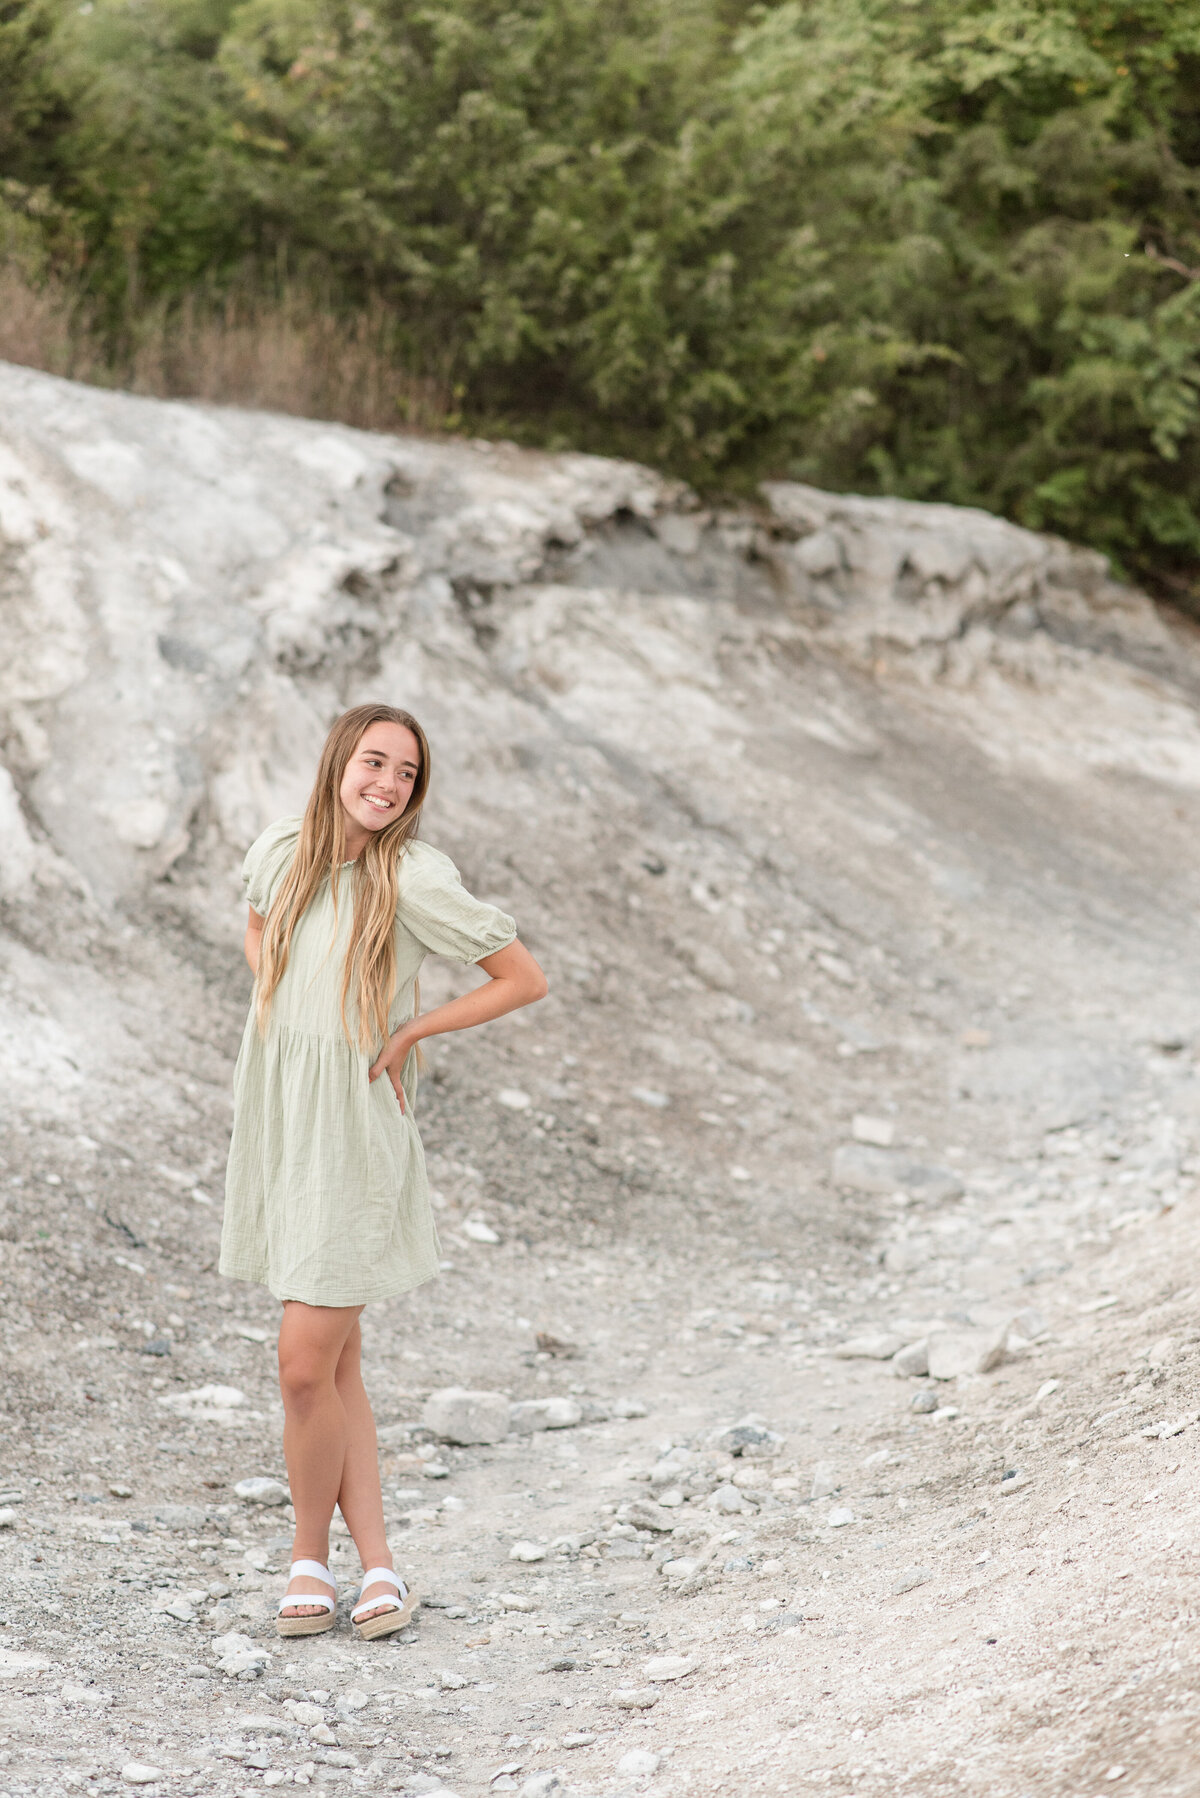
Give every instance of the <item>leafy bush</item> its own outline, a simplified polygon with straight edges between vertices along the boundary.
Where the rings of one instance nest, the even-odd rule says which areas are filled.
[[[75,285],[114,372],[130,367],[145,324],[252,289],[269,305],[301,290],[361,344],[361,317],[383,322],[399,409],[415,390],[446,395],[444,424],[640,455],[712,489],[747,491],[766,474],[984,506],[1091,543],[1183,600],[1200,598],[1200,12],[1186,0],[806,0],[336,0],[0,0],[0,163],[10,207],[37,236],[39,268]]]

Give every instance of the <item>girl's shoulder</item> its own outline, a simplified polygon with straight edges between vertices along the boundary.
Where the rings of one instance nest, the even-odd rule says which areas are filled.
[[[256,911],[265,916],[278,882],[293,860],[303,820],[298,815],[281,818],[267,827],[250,847],[243,862],[242,877],[247,902]]]
[[[398,869],[398,917],[428,950],[462,962],[475,962],[509,944],[516,935],[514,920],[493,904],[477,899],[463,887],[459,871],[450,857],[423,841],[413,839],[401,853]]]

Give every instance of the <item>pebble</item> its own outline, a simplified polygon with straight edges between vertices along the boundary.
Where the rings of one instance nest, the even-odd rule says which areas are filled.
[[[460,1690],[466,1688],[470,1682],[467,1677],[448,1669],[442,1669],[437,1672],[436,1677],[441,1690]]]
[[[768,1458],[774,1455],[783,1447],[785,1439],[781,1436],[757,1423],[745,1421],[715,1432],[709,1437],[709,1445],[721,1453],[748,1458]]]
[[[158,1403],[180,1415],[219,1420],[230,1411],[242,1407],[246,1402],[245,1394],[239,1389],[223,1384],[209,1384],[177,1394],[160,1395]]]
[[[2,1507],[0,1511],[0,1529],[12,1528],[16,1524],[18,1517],[17,1511],[11,1507]]]
[[[985,1362],[996,1365],[992,1358],[997,1350],[996,1338],[983,1332],[938,1331],[928,1341],[928,1372],[930,1377],[943,1381],[990,1371]],[[1001,1357],[1004,1350],[1000,1344]]]
[[[929,1414],[937,1411],[939,1404],[938,1398],[931,1389],[923,1389],[913,1396],[910,1407],[913,1412],[920,1414]]]
[[[497,1598],[503,1609],[523,1613],[533,1613],[537,1608],[536,1601],[526,1595],[511,1593],[500,1593]]]
[[[324,1746],[337,1746],[337,1734],[323,1721],[311,1727],[309,1734],[309,1740],[316,1744]]]
[[[629,1777],[651,1776],[657,1772],[661,1759],[659,1754],[651,1750],[639,1748],[628,1751],[618,1760],[616,1770],[619,1774]]]
[[[163,1504],[155,1507],[153,1514],[155,1520],[171,1530],[194,1533],[204,1528],[208,1520],[207,1513],[203,1507],[195,1505],[179,1504]]]
[[[595,1743],[597,1736],[596,1732],[580,1731],[567,1734],[562,1738],[561,1745],[564,1749],[574,1749],[588,1747]]]
[[[673,1586],[681,1584],[695,1573],[700,1563],[697,1559],[690,1557],[679,1557],[662,1563],[660,1570],[665,1579]]]
[[[927,1376],[929,1369],[929,1344],[928,1339],[923,1338],[900,1349],[892,1358],[892,1365],[896,1374],[901,1377],[918,1377]]]
[[[618,1508],[617,1521],[631,1524],[636,1528],[662,1533],[675,1529],[677,1521],[670,1509],[649,1499],[636,1499]]]
[[[815,1500],[830,1496],[838,1490],[841,1482],[831,1463],[818,1461],[814,1469],[810,1497]]]
[[[496,1097],[497,1103],[512,1111],[524,1111],[530,1109],[532,1102],[531,1096],[523,1090],[515,1088],[505,1088],[497,1092]]]
[[[324,1713],[320,1706],[308,1701],[294,1701],[290,1700],[285,1702],[284,1709],[295,1722],[306,1727],[312,1727],[324,1721]]]
[[[661,1695],[657,1687],[653,1685],[639,1688],[618,1688],[610,1694],[610,1703],[617,1709],[630,1711],[648,1709],[657,1704]]]
[[[282,1505],[290,1501],[289,1488],[275,1478],[256,1476],[239,1480],[233,1488],[236,1497],[246,1502],[269,1507]]]
[[[60,1696],[64,1703],[88,1706],[94,1708],[103,1708],[114,1702],[113,1694],[105,1689],[94,1686],[83,1686],[67,1682],[61,1687]]]
[[[853,1338],[837,1346],[834,1351],[835,1358],[847,1359],[862,1358],[883,1361],[892,1359],[905,1347],[903,1337],[891,1332],[879,1332]]]
[[[462,1234],[473,1242],[490,1245],[497,1245],[502,1241],[499,1235],[484,1219],[473,1217],[464,1220],[460,1227]]]
[[[832,1173],[835,1184],[852,1190],[873,1194],[891,1195],[898,1190],[934,1203],[948,1202],[962,1197],[965,1190],[962,1180],[950,1170],[917,1162],[903,1152],[856,1142],[840,1146],[833,1156]]]
[[[526,1779],[520,1789],[521,1798],[551,1798],[552,1794],[561,1790],[563,1781],[557,1774],[551,1771],[535,1773]]]
[[[854,1115],[851,1125],[851,1133],[855,1141],[883,1148],[890,1148],[894,1142],[895,1126],[893,1120],[869,1114],[860,1113]]]
[[[119,1483],[111,1483],[108,1488],[110,1494],[115,1497],[122,1498],[128,1498],[133,1496],[133,1487]]]
[[[893,1595],[902,1595],[915,1589],[933,1578],[933,1570],[915,1565],[901,1573],[893,1583],[891,1589]]]
[[[545,1559],[548,1551],[544,1546],[528,1540],[519,1540],[511,1546],[509,1553],[509,1560],[527,1563],[539,1562]]]
[[[649,1658],[644,1664],[643,1673],[648,1680],[658,1683],[674,1681],[685,1677],[696,1670],[698,1664],[693,1657],[674,1655],[663,1655]]]
[[[498,1443],[508,1434],[510,1423],[510,1401],[504,1393],[451,1387],[434,1391],[425,1402],[422,1413],[422,1425],[441,1440],[460,1445],[484,1445]]]
[[[849,1507],[839,1507],[831,1510],[827,1518],[828,1527],[836,1529],[852,1524],[856,1521],[854,1512]]]
[[[152,1784],[164,1778],[163,1770],[148,1764],[130,1761],[121,1768],[121,1778],[128,1783],[138,1785]]]
[[[1001,1495],[1007,1495],[1022,1489],[1030,1483],[1030,1476],[1021,1469],[1007,1469],[1000,1480],[999,1490]]]
[[[635,1397],[623,1397],[615,1400],[611,1407],[613,1417],[625,1420],[643,1418],[648,1415],[648,1408],[644,1401]]]
[[[753,1508],[740,1489],[728,1483],[717,1486],[704,1502],[706,1508],[724,1514],[739,1514]]]
[[[583,1420],[582,1406],[574,1399],[567,1397],[550,1397],[542,1399],[520,1401],[511,1405],[509,1412],[509,1428],[518,1433],[525,1434],[574,1427]]]
[[[660,1090],[639,1086],[635,1086],[630,1089],[631,1097],[643,1104],[654,1109],[664,1109],[670,1105],[670,1095]]]

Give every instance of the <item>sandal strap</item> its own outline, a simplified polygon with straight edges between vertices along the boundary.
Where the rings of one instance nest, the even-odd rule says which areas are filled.
[[[360,1586],[360,1590],[373,1583],[388,1583],[396,1587],[397,1591],[404,1595],[407,1589],[392,1568],[378,1567],[367,1570],[363,1575]]]
[[[313,1560],[303,1559],[292,1562],[288,1581],[300,1575],[321,1580],[333,1590],[335,1596],[330,1598],[320,1594],[305,1593],[287,1594],[280,1600],[277,1609],[278,1614],[289,1608],[317,1606],[334,1614],[337,1608],[336,1591],[336,1581],[329,1568]]]
[[[328,1567],[314,1560],[302,1559],[291,1562],[290,1577],[301,1575],[320,1579],[336,1591],[336,1580]]]
[[[352,1621],[357,1622],[360,1613],[375,1611],[385,1607],[390,1610],[402,1610],[404,1602],[408,1596],[408,1589],[403,1581],[398,1578],[392,1569],[376,1568],[367,1571],[364,1575],[360,1592],[360,1602],[354,1606],[351,1612]],[[361,1591],[373,1583],[387,1583],[395,1586],[397,1594],[395,1599],[385,1594],[369,1600],[361,1600]]]

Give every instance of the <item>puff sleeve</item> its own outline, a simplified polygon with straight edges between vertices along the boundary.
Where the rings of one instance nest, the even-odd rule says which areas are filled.
[[[409,845],[400,862],[397,918],[427,950],[462,963],[474,963],[514,942],[517,933],[514,920],[500,909],[473,897],[463,886],[457,868],[446,855],[419,840]]]
[[[247,852],[242,869],[242,879],[247,903],[260,915],[265,916],[294,855],[302,822],[299,817],[288,817],[275,822],[264,831]]]

